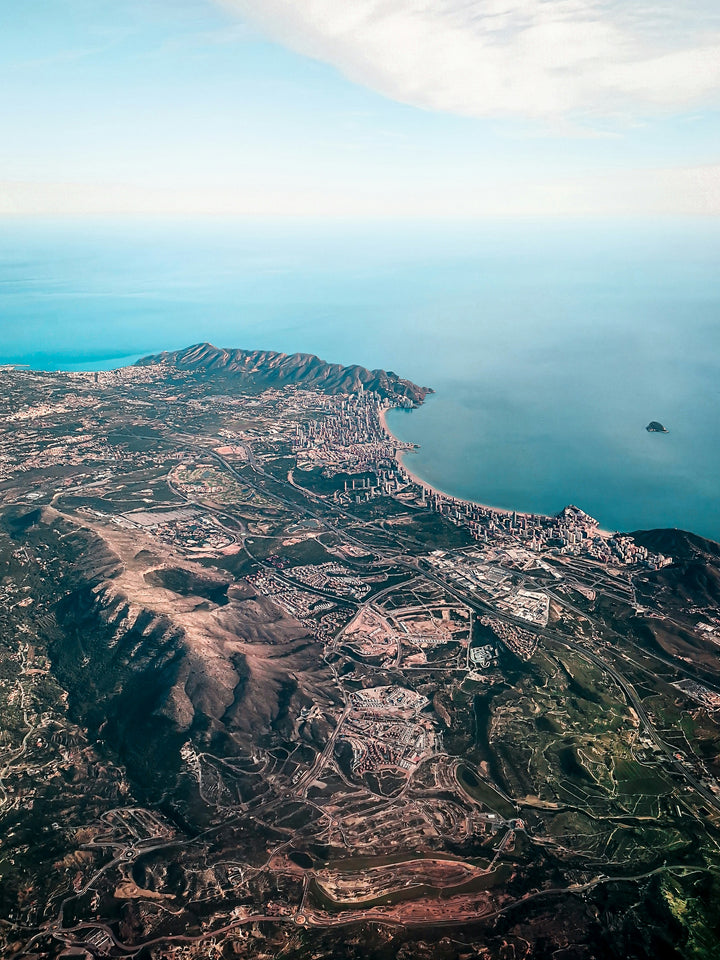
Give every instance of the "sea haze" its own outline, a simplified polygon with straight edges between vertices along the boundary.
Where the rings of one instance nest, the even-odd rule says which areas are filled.
[[[389,423],[398,436],[421,445],[407,462],[423,478],[452,494],[504,507],[549,514],[574,501],[612,530],[675,525],[720,540],[720,226],[710,221],[599,222],[389,225],[245,222],[53,223],[5,220],[0,227],[1,362],[51,369],[108,367],[144,354],[209,339],[218,345],[316,353],[327,360],[388,368],[437,390],[420,410],[392,412]],[[643,427],[652,419],[666,424],[669,434],[648,434]]]

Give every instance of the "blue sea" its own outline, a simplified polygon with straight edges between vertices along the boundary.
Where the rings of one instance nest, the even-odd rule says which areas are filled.
[[[428,481],[452,494],[507,508],[549,513],[573,502],[597,517],[604,528],[624,530],[676,525],[720,541],[720,224],[712,220],[658,220],[652,222],[622,221],[366,224],[260,221],[80,222],[0,221],[0,363],[22,363],[45,369],[110,367],[148,353],[208,340],[222,346],[313,352],[330,361],[391,369],[437,391],[420,410],[392,412],[389,425],[401,438],[421,445],[408,464]],[[648,434],[644,427],[652,419],[667,425],[668,434]]]

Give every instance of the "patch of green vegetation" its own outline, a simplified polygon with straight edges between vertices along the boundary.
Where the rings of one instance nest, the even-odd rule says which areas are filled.
[[[689,714],[683,714],[680,719],[680,726],[689,744],[692,744],[695,737],[695,723]]]
[[[413,514],[413,522],[408,531],[429,549],[455,549],[471,545],[475,543],[474,539],[467,528],[458,526],[435,512],[422,512]]]
[[[516,817],[516,811],[512,804],[485,781],[479,779],[468,767],[463,765],[458,768],[457,776],[458,782],[464,791],[476,800],[506,819]]]
[[[375,473],[366,472],[353,474],[341,472],[330,477],[324,476],[322,467],[310,470],[296,470],[294,476],[296,483],[314,493],[324,496],[331,495],[336,492],[344,492],[346,483],[349,492],[352,492],[352,486],[354,481],[357,488],[361,487],[363,481],[377,482]]]
[[[0,655],[0,680],[15,680],[20,672],[20,666],[17,660],[6,655]]]
[[[600,685],[601,674],[578,657],[573,659],[570,665],[562,659],[558,658],[568,680],[568,688],[571,693],[591,703],[598,705],[605,703],[607,698]]]
[[[558,747],[557,754],[560,768],[564,775],[572,780],[579,780],[589,783],[595,784],[595,780],[585,766],[580,760],[577,752],[573,745],[568,745]]]
[[[309,538],[291,545],[281,547],[279,555],[282,560],[289,563],[290,567],[311,564],[321,564],[331,561],[337,561],[336,557],[328,552],[320,541],[315,538]],[[291,569],[287,572],[291,573]]]
[[[383,521],[394,518],[405,517],[411,522],[410,511],[408,507],[392,498],[383,496],[358,503],[353,503],[346,509],[356,518],[365,521]],[[402,526],[402,532],[406,532],[406,528]]]
[[[662,897],[674,920],[682,927],[685,938],[684,955],[691,960],[716,960],[720,941],[720,914],[717,909],[717,905],[720,900],[720,882],[717,875],[708,874],[702,879],[694,882],[690,891],[686,890],[689,884],[672,875],[664,877],[661,887]]]
[[[226,556],[222,555],[218,557],[199,558],[198,562],[207,567],[226,571],[238,579],[251,575],[258,571],[258,564],[249,558],[245,552],[241,551],[239,553]]]
[[[365,599],[368,600],[373,598],[376,594],[384,591],[393,586],[400,586],[406,581],[412,578],[413,574],[404,571],[395,573],[390,572],[385,579],[377,583],[372,583],[368,584],[371,588],[370,592]],[[403,597],[404,602],[407,598],[411,602],[412,598],[408,598]]]
[[[36,677],[31,689],[30,694],[32,699],[35,703],[38,711],[48,710],[59,703],[63,695],[63,690],[50,675]]]
[[[630,795],[643,795],[658,796],[670,792],[671,787],[665,779],[653,769],[647,767],[630,758],[620,758],[615,760],[615,775],[617,782],[617,788],[619,792]]]
[[[562,729],[559,724],[555,723],[552,718],[545,714],[541,714],[534,718],[536,727],[539,733],[546,733],[554,735],[558,734]]]
[[[280,457],[268,458],[263,463],[263,469],[274,477],[281,480],[285,480],[289,471],[296,465],[296,459],[292,456],[278,456]]]
[[[577,810],[563,810],[552,816],[548,817],[548,831],[550,835],[557,838],[572,837],[575,843],[580,836],[587,837],[593,837],[601,831],[596,821]]]
[[[271,556],[277,556],[282,549],[282,539],[275,537],[258,535],[246,538],[247,550],[251,557],[264,560]]]

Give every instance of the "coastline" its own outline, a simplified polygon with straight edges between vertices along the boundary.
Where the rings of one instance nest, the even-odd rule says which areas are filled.
[[[405,452],[399,450],[394,458],[411,480],[422,488],[429,494],[434,494],[461,502],[466,502],[495,513],[508,516],[515,513],[519,516],[549,518],[550,514],[534,514],[524,511],[518,511],[460,497],[434,486],[410,469],[405,461]],[[389,438],[400,446],[406,443],[398,438],[390,429],[387,423],[387,412],[393,407],[383,407],[380,412],[380,421],[383,429]]]
[[[78,373],[113,372],[133,366],[137,360],[144,358],[147,354],[125,354],[109,357],[83,360],[71,362],[61,356],[53,360],[52,357],[47,357],[44,362],[36,359],[26,357],[22,362],[7,361],[0,364],[0,369],[17,369],[40,373]]]
[[[398,465],[412,481],[418,485],[428,494],[444,497],[462,503],[469,503],[495,514],[503,516],[510,516],[531,517],[548,520],[553,519],[554,515],[541,513],[531,513],[527,511],[514,510],[456,496],[429,483],[408,467],[405,461],[405,452],[401,450],[396,450],[395,459]],[[384,406],[380,409],[379,419],[386,436],[400,446],[404,444],[390,429],[387,422],[387,412],[394,407]],[[619,531],[609,531],[600,527],[598,521],[597,534],[605,539],[615,536]]]

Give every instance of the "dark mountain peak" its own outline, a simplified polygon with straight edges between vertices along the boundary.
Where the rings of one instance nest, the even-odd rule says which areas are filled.
[[[419,405],[432,390],[417,385],[390,372],[382,370],[370,370],[358,365],[345,366],[326,362],[314,355],[302,353],[288,354],[271,351],[219,348],[205,341],[179,351],[165,352],[143,358],[135,365],[144,366],[161,364],[183,369],[192,369],[212,375],[227,376],[252,385],[275,387],[295,385],[301,388],[314,389],[330,394],[345,393],[356,393],[362,390],[373,391],[392,402]]]
[[[675,561],[709,561],[716,564],[720,563],[720,544],[692,533],[674,528],[634,531],[629,535],[640,545],[646,547],[650,550],[672,556]]]

